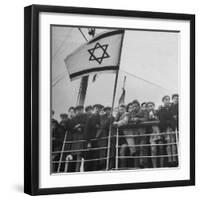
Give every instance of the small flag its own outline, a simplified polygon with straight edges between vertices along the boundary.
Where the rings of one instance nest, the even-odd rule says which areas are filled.
[[[81,46],[71,54],[66,57],[65,61],[66,67],[69,73],[69,75],[72,80],[79,77],[87,75],[91,73],[104,72],[111,71],[115,71],[119,69],[119,61],[124,30],[117,30],[113,31],[107,32],[98,35],[91,40],[85,44]]]
[[[122,93],[119,99],[119,105],[124,104],[125,100],[125,96],[126,92],[125,88],[126,76],[124,78],[123,84]]]
[[[126,92],[124,88],[122,89],[122,93],[119,99],[119,105],[124,104],[125,100],[125,96]]]
[[[97,74],[95,74],[92,79],[92,82],[95,82],[97,77]]]

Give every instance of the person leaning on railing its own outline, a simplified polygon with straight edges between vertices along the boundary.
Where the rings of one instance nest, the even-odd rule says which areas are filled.
[[[134,123],[132,124],[138,125],[137,127],[132,129],[132,134],[136,136],[141,136],[139,137],[135,137],[135,141],[136,149],[135,156],[141,157],[135,159],[135,167],[138,168],[144,168],[148,167],[148,158],[144,156],[148,156],[148,150],[147,146],[143,146],[146,145],[148,142],[148,138],[149,137],[145,136],[146,131],[146,127],[140,126],[140,123],[148,120],[148,116],[147,111],[146,109],[141,109],[140,104],[138,100],[134,100],[132,103],[132,111],[130,112],[129,119],[129,123]]]
[[[172,103],[170,109],[171,112],[173,117],[172,124],[172,128],[175,133],[171,139],[171,143],[177,143],[179,138],[179,95],[177,94],[173,94],[172,97]],[[178,166],[178,156],[174,156],[172,157],[173,161],[173,166]],[[174,155],[178,153],[177,149],[177,145],[172,145],[172,154],[174,154]]]
[[[75,115],[71,120],[71,127],[72,141],[79,141],[84,140],[84,130],[87,118],[86,114],[82,111],[84,111],[84,107],[80,105],[75,107]],[[71,145],[71,154],[73,157],[74,160],[75,158],[77,162],[75,164],[75,171],[78,172],[80,171],[81,159],[83,157],[83,153],[80,151],[78,150],[84,149],[84,143],[82,142],[73,142]]]
[[[57,153],[52,154],[52,161],[59,161],[60,156],[60,152],[62,148],[63,140],[64,140],[65,132],[64,127],[59,124],[55,119],[52,119],[51,121],[52,137],[52,152],[59,152]],[[52,172],[57,172],[58,164],[59,163],[54,163],[52,166]],[[63,166],[62,168],[64,169]]]
[[[174,155],[174,146],[176,147],[175,142],[175,135],[173,131],[173,114],[171,111],[171,109],[170,96],[167,95],[162,98],[163,105],[158,109],[158,114],[160,122],[160,131],[166,133],[162,135],[162,138],[163,140],[166,144],[167,162],[167,166],[170,167],[177,166],[177,156]],[[174,145],[172,145],[173,143]],[[170,145],[167,145],[168,144]]]
[[[172,97],[172,101],[173,101],[170,108],[171,111],[173,116],[173,124],[172,122],[173,126],[173,129],[175,132],[176,128],[178,132],[179,128],[179,122],[178,124],[179,120],[178,118],[179,116],[179,95],[177,94],[173,94]]]
[[[151,153],[152,159],[151,157],[152,163],[153,168],[162,167],[164,166],[164,160],[161,156],[160,158],[154,157],[158,155],[158,149],[159,151],[159,152],[163,152],[162,140],[161,139],[159,125],[158,123],[154,123],[156,124],[152,124],[148,129],[148,132],[153,134],[149,137],[149,141],[151,145]],[[148,119],[149,121],[153,121],[158,122],[158,114],[156,109],[155,111],[155,106],[154,102],[147,102]],[[161,145],[158,145],[159,144]]]
[[[92,150],[92,148],[98,148],[96,139],[97,132],[100,126],[100,112],[103,108],[103,106],[99,104],[95,104],[93,107],[93,112],[90,116],[89,114],[88,116],[85,127],[84,134],[84,139],[86,140],[86,144],[85,145],[86,151],[84,157],[87,160],[92,160],[90,161],[86,161],[84,165],[84,170],[87,171],[95,171],[99,168],[98,167],[97,165],[99,163],[95,160],[93,159],[98,159],[98,154],[97,150]]]
[[[141,145],[146,144],[147,144],[148,140],[147,136],[142,137],[145,133],[146,132],[146,128],[137,126],[139,123],[147,120],[147,112],[146,110],[142,110],[141,111],[139,102],[135,99],[134,101],[128,104],[127,107],[127,113],[125,110],[125,106],[121,105],[118,111],[122,110],[123,111],[119,112],[120,116],[118,121],[113,124],[117,126],[118,127],[123,127],[122,132],[125,137],[123,142],[122,143],[119,153],[120,157],[128,155],[127,154],[127,148],[129,151],[129,155],[131,156],[135,156],[138,157],[134,159],[134,166],[135,168],[139,168],[148,167],[148,160],[144,156],[147,156],[148,152],[147,148]],[[125,168],[123,167],[127,167],[128,163],[127,164],[127,159],[120,159],[120,167]],[[133,127],[126,127],[127,124],[130,123],[134,125]],[[141,156],[143,156],[144,157],[138,158]],[[131,137],[134,136],[136,137]]]
[[[113,118],[111,114],[111,107],[104,107],[100,115],[100,120],[99,129],[98,129],[96,134],[97,144],[97,148],[99,148],[98,155],[99,161],[96,163],[98,163],[97,168],[98,166],[98,170],[105,170],[106,168],[106,162],[107,160],[105,159],[107,155],[108,137],[109,133],[110,125],[113,120]]]
[[[119,128],[123,126],[128,124],[129,116],[128,112],[126,112],[126,106],[123,104],[121,104],[118,109],[118,113],[116,115],[114,123],[113,121],[113,126]],[[119,152],[119,156],[122,157],[122,156],[126,156],[126,149],[130,148],[128,146],[132,141],[128,139],[130,138],[121,138],[120,136],[120,140],[118,137],[120,147]],[[120,168],[124,168],[127,167],[127,162],[126,164],[127,159],[124,158],[119,160],[120,162],[119,161]],[[119,129],[119,135],[121,136],[125,135],[124,130]]]

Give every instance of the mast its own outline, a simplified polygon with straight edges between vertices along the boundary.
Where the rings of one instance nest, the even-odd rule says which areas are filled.
[[[77,99],[77,105],[84,105],[86,93],[88,85],[88,83],[89,75],[82,77],[81,79],[79,91]]]
[[[89,75],[85,75],[87,76],[83,76],[81,79],[79,91],[77,99],[77,105],[84,105],[86,94],[88,85]],[[88,28],[88,33],[93,39],[95,35],[95,28]],[[88,41],[81,29],[80,27],[79,30],[83,36],[86,41]]]
[[[109,131],[108,140],[107,152],[106,163],[106,170],[109,170],[110,166],[110,157],[111,149],[110,151],[111,145],[111,138],[112,124],[110,119]],[[113,97],[112,101],[111,114],[113,115],[114,106],[115,102],[115,98],[116,94],[117,84],[119,72],[119,69],[116,71],[116,73],[114,87]],[[122,48],[123,44],[124,36],[125,33],[123,33],[121,41],[120,53],[118,62],[118,66],[120,67],[121,58]],[[124,81],[124,85],[125,83],[126,78]]]

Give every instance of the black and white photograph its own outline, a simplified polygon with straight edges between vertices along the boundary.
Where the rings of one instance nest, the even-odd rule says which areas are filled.
[[[26,121],[24,138],[25,156],[24,164],[25,174],[24,178],[25,192],[32,195],[120,190],[195,185],[195,110],[194,31],[194,15],[185,14],[90,8],[34,5],[25,8],[25,117]]]
[[[88,27],[57,25],[51,25],[51,94],[51,163],[51,173],[76,173],[124,170],[156,170],[182,167],[179,161],[179,146],[181,142],[179,138],[179,90],[180,82],[179,78],[180,68],[180,31],[167,30],[129,29],[98,27]]]

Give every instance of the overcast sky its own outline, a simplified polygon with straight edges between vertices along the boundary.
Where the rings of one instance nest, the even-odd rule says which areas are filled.
[[[146,31],[126,30],[123,44],[117,90],[116,105],[122,92],[122,84],[125,75],[127,77],[125,86],[126,94],[125,104],[133,100],[133,99],[137,99],[141,102],[146,101],[154,101],[158,107],[161,103],[161,99],[163,95],[177,93],[179,88],[178,71],[178,51],[179,33],[165,32]],[[52,107],[55,111],[55,116],[58,120],[60,112],[61,113],[67,112],[68,107],[76,105],[79,88],[80,84],[80,80],[70,81],[69,76],[64,61],[67,55],[73,52],[77,48],[85,42],[85,40],[77,28],[67,27],[54,27],[52,29],[52,84],[54,85],[52,88]],[[93,75],[90,75],[89,83],[86,98],[85,105],[100,103],[106,106],[111,106],[114,85],[115,73],[102,73],[97,76],[95,83],[92,82]],[[83,28],[82,30],[88,39],[87,29]],[[109,31],[104,29],[98,29],[97,33]]]

